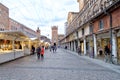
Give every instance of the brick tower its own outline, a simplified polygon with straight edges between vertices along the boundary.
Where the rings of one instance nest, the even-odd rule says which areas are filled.
[[[52,26],[52,46],[55,42],[58,46],[58,26]]]
[[[40,40],[41,33],[39,27],[38,27],[36,31],[37,35],[37,39]]]

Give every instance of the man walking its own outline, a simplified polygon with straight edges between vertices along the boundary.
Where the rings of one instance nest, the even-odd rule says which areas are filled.
[[[78,55],[81,55],[81,46],[78,46],[78,50],[77,48]]]
[[[41,48],[42,47],[38,46],[36,51],[37,53],[37,58],[40,59]]]
[[[110,56],[110,50],[107,45],[106,45],[104,49],[105,53],[105,62],[111,61],[109,60]]]

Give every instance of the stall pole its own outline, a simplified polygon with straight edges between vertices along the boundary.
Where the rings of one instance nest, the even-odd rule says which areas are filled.
[[[14,57],[15,60],[15,43],[14,45],[15,40],[13,40],[12,46]]]

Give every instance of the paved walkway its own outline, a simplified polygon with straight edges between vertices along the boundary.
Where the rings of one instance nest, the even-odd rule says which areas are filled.
[[[80,56],[73,52],[66,50],[62,49],[58,49],[56,53],[50,52],[49,50],[45,51],[45,56],[43,60],[40,59],[39,61],[36,56],[37,55],[33,55],[16,60],[11,62],[0,65],[0,80],[120,80],[120,76],[119,69],[117,68],[113,69],[113,65],[111,64],[105,63],[102,61],[96,59],[92,59],[86,56]],[[107,68],[107,64],[108,66],[112,65],[112,68],[108,67]]]
[[[91,58],[88,56],[81,56],[79,55],[75,52],[69,50],[65,50],[68,52],[75,55],[80,57],[84,59],[86,59],[97,64],[110,69],[118,73],[120,73],[120,65],[113,64],[107,63],[102,60]],[[63,48],[63,50],[64,50],[64,49]]]

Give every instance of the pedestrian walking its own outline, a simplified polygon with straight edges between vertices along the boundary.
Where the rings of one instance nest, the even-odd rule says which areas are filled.
[[[37,54],[37,58],[40,59],[41,49],[41,47],[39,45],[36,50]]]
[[[52,48],[53,54],[55,51],[55,46],[53,44]]]
[[[57,48],[56,43],[54,43],[53,46],[53,52],[56,52]]]
[[[104,49],[105,57],[105,62],[109,62],[110,60],[110,50],[107,44]]]
[[[52,48],[54,54],[55,51],[55,46],[53,44]]]
[[[51,53],[52,46],[49,47]]]
[[[41,54],[40,52],[41,56],[42,60],[44,57],[44,46],[42,46],[41,50]]]
[[[31,47],[32,54],[35,54],[35,48],[32,44],[32,49]]]
[[[80,54],[81,56],[81,46],[78,46],[77,51],[79,56]]]
[[[65,46],[65,49],[67,49],[67,46]]]

